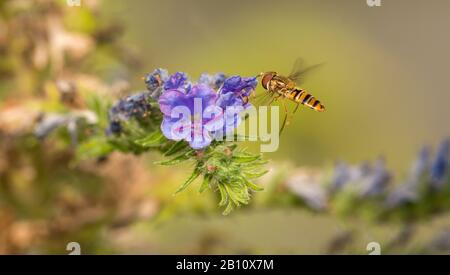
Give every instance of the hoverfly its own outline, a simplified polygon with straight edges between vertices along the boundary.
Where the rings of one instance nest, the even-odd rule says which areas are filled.
[[[288,99],[296,103],[297,105],[291,115],[295,113],[300,105],[304,105],[316,111],[321,112],[325,111],[324,105],[312,95],[297,86],[301,81],[304,74],[312,69],[317,67],[321,64],[311,66],[307,68],[303,68],[301,59],[298,59],[295,63],[291,73],[286,77],[272,71],[260,73],[257,77],[261,77],[261,84],[268,94],[265,94],[272,98],[269,105],[280,98],[283,99]],[[280,132],[283,130],[287,120],[287,108],[283,100],[282,102],[286,113]]]

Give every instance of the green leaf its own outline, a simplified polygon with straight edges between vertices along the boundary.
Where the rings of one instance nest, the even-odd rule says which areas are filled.
[[[223,206],[227,203],[228,199],[228,196],[224,186],[222,185],[224,184],[217,184],[218,188],[221,198],[220,203],[219,201],[219,206]]]
[[[238,153],[233,155],[232,159],[238,163],[246,163],[255,161],[259,159],[261,157],[258,155],[252,155],[248,154]]]
[[[264,188],[253,183],[247,180],[246,183],[247,186],[251,189],[255,191],[263,191],[264,189]]]
[[[264,165],[270,162],[266,160],[260,160],[262,159],[255,161],[247,163],[243,163],[241,164],[242,166],[247,168],[251,168]]]
[[[155,162],[155,164],[162,165],[168,165],[166,166],[178,164],[185,161],[189,160],[193,155],[193,151],[188,151],[188,152],[177,156],[177,157],[174,158],[166,161],[163,161]]]
[[[199,193],[203,193],[209,186],[210,180],[211,180],[211,176],[209,175],[205,175],[201,186],[200,185]]]
[[[231,201],[237,205],[239,205],[240,200],[236,194],[230,187],[227,183],[226,185],[224,185],[229,198],[230,198]]]
[[[195,169],[189,178],[176,190],[174,194],[176,194],[186,189],[201,173],[202,172],[198,169]]]
[[[227,205],[227,206],[223,212],[221,213],[224,215],[228,215],[233,209],[233,205],[230,201]]]
[[[159,146],[161,145],[163,140],[164,140],[164,135],[159,131],[158,131],[151,134],[144,138],[143,138],[133,141],[137,144],[143,147],[152,147]]]
[[[258,178],[262,176],[268,172],[268,170],[263,170],[265,171],[260,171],[254,172],[256,171],[250,171],[244,172],[245,177],[248,179],[253,179]]]
[[[187,143],[183,140],[181,140],[175,143],[166,151],[164,155],[166,156],[170,156],[175,154],[178,153],[184,149],[188,148],[188,147]]]

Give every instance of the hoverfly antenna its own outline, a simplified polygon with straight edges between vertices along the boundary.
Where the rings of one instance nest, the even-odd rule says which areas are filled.
[[[265,74],[262,72],[257,75],[256,74],[256,78],[257,78],[261,77]]]

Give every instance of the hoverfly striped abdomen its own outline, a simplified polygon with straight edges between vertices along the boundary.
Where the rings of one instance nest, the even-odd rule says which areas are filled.
[[[312,109],[319,112],[323,112],[325,109],[324,105],[317,99],[313,96],[305,91],[305,90],[297,88],[295,88],[291,93],[289,98],[295,101],[296,102],[311,108]]]

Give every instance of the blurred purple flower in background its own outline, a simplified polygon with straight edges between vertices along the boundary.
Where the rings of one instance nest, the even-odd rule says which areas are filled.
[[[445,139],[441,144],[437,152],[434,160],[431,165],[430,170],[431,185],[433,189],[439,190],[443,188],[447,175],[448,177],[449,155],[450,143],[450,139]]]
[[[399,185],[391,192],[387,196],[386,201],[386,205],[389,209],[395,207],[409,203],[415,202],[419,197],[419,188],[420,180],[429,168],[430,147],[426,146],[419,152],[417,159],[414,163],[411,169],[409,177],[406,182]]]
[[[380,195],[382,194],[389,183],[391,179],[391,175],[389,171],[385,168],[385,162],[383,158],[379,158],[376,162],[373,169],[369,175],[365,179],[362,184],[361,197],[368,197]]]
[[[304,202],[307,206],[316,211],[320,211],[326,209],[328,202],[328,197],[327,190],[320,185],[320,179],[317,174],[310,171],[299,170],[286,180],[286,184],[287,188]]]

